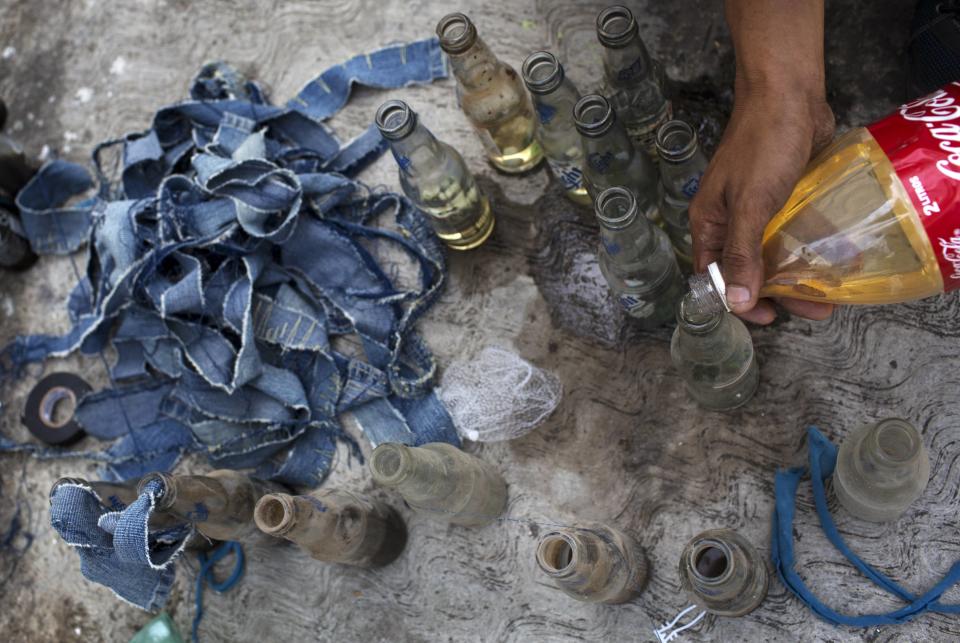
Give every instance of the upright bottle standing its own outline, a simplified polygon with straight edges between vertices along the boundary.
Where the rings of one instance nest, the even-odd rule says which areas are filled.
[[[692,271],[692,259],[693,253],[688,210],[690,201],[698,190],[701,178],[707,166],[707,160],[700,148],[697,135],[693,128],[683,121],[672,120],[663,124],[657,132],[656,142],[657,152],[660,159],[660,172],[661,190],[660,213],[681,265],[688,272]]]
[[[385,103],[378,109],[375,120],[379,130],[388,143],[398,165],[401,186],[407,197],[428,214],[432,225],[438,235],[449,247],[459,250],[472,249],[482,244],[492,233],[495,222],[488,199],[479,189],[474,178],[459,153],[450,146],[437,140],[427,128],[422,125],[416,113],[404,101],[392,100]]]
[[[675,307],[685,288],[675,255],[666,234],[640,214],[636,199],[629,189],[614,186],[602,192],[596,200],[595,211],[600,224],[601,242],[599,262],[602,273],[621,307],[644,328],[654,328],[672,319]]]
[[[534,168],[543,158],[542,150],[535,137],[536,123],[531,99],[517,73],[513,68],[497,59],[478,35],[474,24],[463,13],[451,13],[440,20],[436,30],[442,50],[448,55],[453,73],[457,81],[457,94],[460,106],[470,121],[484,145],[489,160],[494,167],[506,173],[520,173]]]
[[[651,58],[639,34],[637,23],[629,9],[622,6],[611,6],[600,12],[597,18],[597,36],[603,47],[603,61],[606,84],[604,94],[608,96],[636,147],[656,159],[655,139],[658,128],[672,116],[671,103],[664,96],[662,71]]]
[[[565,188],[567,197],[576,204],[590,206],[591,200],[585,185],[582,167],[583,163],[583,151],[578,133],[573,123],[573,108],[580,97],[576,87],[565,75],[563,67],[554,55],[545,51],[538,51],[527,57],[522,66],[523,79],[532,96],[538,120],[537,137],[552,172]]]
[[[960,142],[960,83],[953,83],[928,96],[901,106],[894,114],[868,127],[845,133],[813,160],[787,202],[768,224],[762,242],[765,281],[759,295],[844,304],[885,304],[921,299],[960,287]],[[696,279],[699,305],[726,306],[724,281],[718,269]]]

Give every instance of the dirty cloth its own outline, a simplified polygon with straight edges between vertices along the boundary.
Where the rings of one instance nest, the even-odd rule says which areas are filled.
[[[772,534],[771,553],[772,561],[783,583],[820,618],[833,624],[857,627],[871,627],[903,623],[928,610],[943,613],[960,613],[960,605],[942,604],[938,601],[945,592],[960,581],[960,561],[953,564],[945,576],[922,596],[915,596],[865,562],[849,548],[838,531],[828,510],[824,483],[834,472],[838,449],[813,426],[808,431],[809,470],[817,513],[825,533],[832,544],[866,577],[907,604],[900,609],[884,614],[869,614],[852,616],[840,613],[821,602],[807,586],[795,569],[793,534],[793,521],[795,510],[795,498],[801,479],[809,471],[802,467],[777,471],[775,482],[776,501]]]
[[[91,457],[105,463],[104,479],[133,479],[153,470],[170,470],[185,451],[202,451],[217,468],[256,468],[255,476],[312,488],[326,477],[341,429],[337,417],[349,410],[373,444],[388,440],[412,444],[442,441],[460,445],[450,417],[433,390],[436,364],[414,324],[437,298],[445,280],[445,254],[425,215],[402,195],[372,189],[351,178],[386,148],[374,125],[345,145],[322,122],[344,106],[354,83],[382,89],[429,82],[448,74],[437,39],[431,38],[358,56],[321,74],[283,107],[271,105],[260,87],[221,62],[205,66],[191,85],[191,99],[159,110],[149,130],[100,144],[93,153],[96,181],[80,166],[57,159],[45,165],[16,198],[27,236],[38,253],[68,253],[89,240],[89,261],[67,303],[73,328],[63,336],[37,335],[18,337],[0,353],[0,379],[13,376],[27,364],[78,350],[95,355],[111,342],[117,353],[109,388],[86,397],[77,408],[77,421],[95,438],[114,441],[107,450],[80,452],[41,448],[0,437],[0,449],[28,451],[39,457]],[[414,284],[401,284],[381,261],[381,256],[404,257],[415,269]],[[392,213],[399,231],[375,225],[375,219]],[[97,195],[83,194],[96,183]]]

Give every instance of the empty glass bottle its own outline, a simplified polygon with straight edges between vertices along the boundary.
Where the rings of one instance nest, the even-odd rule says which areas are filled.
[[[728,529],[704,531],[693,538],[686,546],[681,555],[679,566],[681,585],[692,601],[711,613],[723,616],[742,616],[752,611],[761,604],[767,593],[769,580],[766,564],[754,547],[736,532]]]
[[[450,146],[436,139],[429,130],[420,123],[417,115],[404,101],[392,100],[381,105],[376,114],[376,124],[389,145],[399,167],[399,178],[403,191],[414,203],[428,214],[434,229],[442,240],[452,249],[465,250],[477,247],[487,240],[493,230],[495,221],[488,199],[478,188],[476,182],[459,153]]]
[[[697,192],[701,178],[707,166],[707,160],[700,148],[697,135],[693,128],[683,121],[672,120],[663,124],[657,131],[656,146],[660,161],[660,174],[661,190],[660,213],[681,265],[688,272],[692,271],[692,239],[690,230],[688,210],[690,201]]]
[[[644,551],[631,537],[616,529],[601,523],[577,528],[561,528],[549,531],[541,537],[536,555],[538,565],[564,593],[579,601],[613,604],[626,602],[640,593],[647,583],[648,565]]]
[[[19,270],[27,268],[35,262],[37,258],[24,234],[19,218],[13,213],[13,209],[8,209],[0,205],[0,268]],[[0,195],[0,201],[4,198]]]
[[[251,478],[232,470],[215,470],[206,475],[176,475],[158,472],[149,474],[141,480],[138,491],[150,480],[159,479],[162,484],[162,490],[155,502],[155,509],[193,523],[198,531],[209,538],[254,544],[277,543],[275,539],[264,534],[257,528],[253,518],[254,507],[258,499],[268,493],[286,491],[280,485]]]
[[[301,496],[278,493],[265,495],[257,502],[254,513],[255,522],[260,530],[272,536],[292,541],[307,551],[317,560],[366,567],[379,567],[394,561],[404,549],[407,537],[405,524],[397,512],[387,504],[371,498],[336,489],[325,489]]]
[[[929,457],[920,434],[914,426],[902,419],[887,419],[875,424],[862,426],[846,438],[840,446],[833,478],[833,488],[838,499],[845,509],[858,518],[876,522],[895,521],[923,492],[929,479],[930,471]]]
[[[639,213],[636,199],[631,191],[622,187],[613,187],[605,190],[596,198],[595,211],[600,224],[601,246],[598,254],[601,271],[613,293],[624,310],[644,328],[658,327],[672,318],[677,302],[684,292],[684,283],[667,235]]]
[[[27,159],[21,146],[14,140],[0,133],[0,268],[19,270],[27,268],[37,260],[37,256],[33,251],[25,235],[14,201],[17,194],[37,170]]]
[[[630,10],[622,6],[611,6],[600,12],[597,18],[597,36],[603,47],[603,61],[606,84],[604,94],[609,97],[635,146],[656,159],[655,139],[658,128],[672,116],[671,103],[664,96],[662,70],[650,57],[640,36],[636,21]]]
[[[465,526],[482,526],[496,520],[504,510],[507,499],[506,481],[489,464],[446,443],[431,443],[416,447],[395,443],[386,443],[377,447],[371,455],[370,467],[373,478],[379,485],[395,488],[413,509],[438,519]]]
[[[514,69],[497,59],[478,35],[475,26],[467,16],[461,13],[451,13],[440,19],[436,30],[442,50],[448,55],[453,73],[457,81],[457,95],[459,103],[486,148],[488,159],[495,168],[506,173],[520,173],[534,168],[543,158],[542,150],[535,137],[535,120],[531,100],[521,80]]]
[[[578,133],[573,122],[573,108],[580,97],[578,90],[565,75],[563,67],[554,55],[545,51],[538,51],[527,57],[522,66],[523,81],[531,93],[538,120],[537,136],[548,164],[555,177],[562,183],[570,200],[580,205],[591,206],[591,200],[585,185],[583,175],[583,151]]]
[[[704,312],[693,305],[693,294],[687,293],[680,301],[676,311],[678,324],[674,332],[671,344],[671,354],[674,365],[683,379],[691,396],[705,409],[718,411],[734,409],[748,402],[755,393],[759,383],[759,370],[751,337],[745,325],[735,316],[726,312]]]
[[[607,100],[600,95],[589,95],[579,99],[574,108],[574,122],[581,136],[581,143],[586,161],[584,167],[584,176],[587,189],[595,203],[599,194],[608,188],[616,186],[625,187],[633,192],[641,210],[647,219],[654,221],[659,219],[657,208],[658,176],[656,168],[646,153],[635,149]]]

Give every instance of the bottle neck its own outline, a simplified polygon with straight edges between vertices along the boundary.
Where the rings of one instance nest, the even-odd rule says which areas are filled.
[[[560,583],[573,587],[586,585],[595,571],[611,554],[608,544],[592,531],[573,529],[558,529],[548,533],[541,539],[536,556],[538,565],[543,572]]]
[[[159,479],[162,483],[162,491],[155,501],[156,510],[171,514],[190,522],[206,522],[213,516],[220,515],[227,511],[230,502],[229,493],[220,481],[209,476],[179,475],[156,473],[144,478],[140,483],[141,489],[150,479]]]
[[[661,180],[668,195],[676,199],[687,200],[692,199],[699,187],[700,180],[707,166],[707,159],[700,148],[698,138],[692,127],[682,121],[674,120],[664,124],[657,132],[656,146],[660,162]]]
[[[684,563],[685,573],[694,591],[698,594],[708,596],[729,592],[738,589],[734,586],[742,576],[742,572],[738,568],[743,562],[738,560],[729,544],[721,539],[706,538],[701,540],[688,550]]]
[[[478,35],[469,47],[458,53],[447,53],[452,73],[464,90],[471,91],[481,89],[495,80],[499,77],[498,71],[502,64]]]
[[[441,454],[421,447],[412,447],[395,443],[386,443],[376,448],[371,456],[370,467],[374,480],[380,485],[397,489],[408,500],[432,499],[445,497],[454,490],[453,472],[449,470]]]
[[[615,263],[626,264],[635,263],[647,257],[651,253],[656,240],[651,223],[646,217],[636,213],[623,227],[615,228],[601,222],[600,230],[603,247],[606,253]]]
[[[605,76],[609,85],[616,89],[628,89],[645,83],[654,78],[654,68],[648,52],[638,33],[634,33],[627,43],[618,47],[603,46],[603,63]]]
[[[565,130],[574,130],[572,111],[573,107],[579,99],[579,94],[575,85],[568,79],[564,79],[556,88],[547,93],[541,93],[531,92],[531,94],[540,125],[545,128],[561,128]]]
[[[417,117],[415,124],[409,134],[399,139],[387,139],[388,143],[401,172],[414,177],[428,168],[434,168],[444,160],[445,153],[440,143],[427,128],[422,125]]]
[[[287,494],[277,493],[263,496],[257,503],[254,512],[254,519],[259,529],[268,535],[285,538],[299,544],[311,544],[315,541],[324,541],[332,538],[339,514],[335,507],[325,507],[315,503],[313,498],[305,496],[294,496]]]
[[[916,468],[922,455],[922,440],[916,429],[906,421],[899,419],[888,419],[880,422],[869,430],[861,441],[859,449],[859,467],[864,475],[874,478],[879,478],[887,482],[909,477]]]

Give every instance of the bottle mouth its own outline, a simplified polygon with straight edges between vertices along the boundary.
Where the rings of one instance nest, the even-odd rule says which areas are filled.
[[[670,162],[681,162],[687,160],[696,152],[698,144],[698,136],[692,127],[684,121],[672,120],[663,124],[658,130],[656,136],[656,146],[659,156],[663,159]]]
[[[689,553],[688,568],[692,576],[698,584],[711,586],[721,584],[729,579],[733,573],[733,557],[731,549],[725,542],[714,539],[704,539],[696,542]]]
[[[598,38],[602,45],[612,48],[625,47],[638,32],[638,27],[632,12],[624,6],[615,5],[602,10],[597,17],[597,32]]]
[[[51,504],[58,488],[62,485],[68,484],[72,485],[89,487],[89,483],[85,479],[74,477],[61,477],[55,481],[51,487],[49,494],[49,499]]]
[[[540,541],[536,555],[537,562],[542,571],[551,576],[562,576],[572,571],[576,566],[578,559],[577,544],[569,535],[559,532],[549,532]]]
[[[384,486],[393,486],[400,482],[406,475],[408,457],[405,445],[392,443],[386,443],[377,447],[370,456],[370,467],[372,476],[377,483]]]
[[[711,262],[706,272],[692,275],[687,279],[692,299],[690,309],[701,310],[705,312],[731,312],[726,297],[725,281],[720,270],[719,265],[715,262]]]
[[[901,464],[909,461],[915,457],[920,450],[922,444],[919,434],[914,426],[907,421],[897,418],[891,418],[879,422],[874,432],[880,454],[887,460],[896,464]]]
[[[167,508],[173,505],[176,498],[175,485],[171,484],[171,477],[167,474],[159,472],[154,472],[146,475],[140,480],[137,486],[137,494],[138,496],[143,494],[148,483],[156,481],[160,483],[159,489],[154,498],[155,508],[160,509]]]
[[[378,108],[375,118],[376,124],[381,134],[385,139],[392,140],[402,139],[411,133],[416,125],[417,119],[416,114],[408,104],[401,100],[391,100],[384,103]]]
[[[436,33],[440,40],[441,49],[448,54],[461,54],[474,44],[477,36],[476,29],[471,20],[464,13],[456,12],[445,15],[437,24]]]
[[[723,311],[700,306],[696,299],[696,295],[692,292],[688,292],[682,297],[677,305],[677,322],[686,330],[694,334],[705,334],[716,328],[720,323],[723,317]]]
[[[613,125],[615,118],[613,110],[608,101],[602,96],[594,94],[583,97],[574,106],[573,115],[576,128],[582,135],[590,137],[599,137],[608,131]]]
[[[254,520],[258,528],[263,532],[270,535],[281,535],[290,530],[295,519],[296,509],[292,496],[284,494],[267,494],[258,501],[254,509]]]
[[[611,187],[600,193],[595,202],[595,213],[601,223],[609,229],[621,229],[627,227],[636,217],[638,213],[638,208],[635,196],[630,190],[622,187]]]
[[[564,78],[564,71],[562,65],[554,55],[545,51],[537,51],[526,58],[522,66],[522,74],[525,85],[534,94],[547,94],[556,89],[562,82]]]

